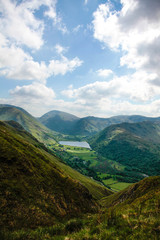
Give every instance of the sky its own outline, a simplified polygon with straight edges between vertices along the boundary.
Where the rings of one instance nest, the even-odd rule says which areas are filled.
[[[160,116],[160,0],[61,0],[0,0],[0,104],[10,104],[24,108],[26,110],[34,116],[38,117],[52,110],[58,110],[67,112],[80,117],[90,116],[107,117],[118,115],[131,115]]]

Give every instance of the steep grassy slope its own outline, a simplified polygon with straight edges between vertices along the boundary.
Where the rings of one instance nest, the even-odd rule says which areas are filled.
[[[124,239],[129,240],[133,240],[137,239],[146,240],[148,239],[153,240],[159,240],[160,228],[160,177],[151,177],[143,180],[138,183],[132,185],[125,190],[119,193],[117,193],[106,198],[101,201],[103,208],[102,212],[90,220],[90,224],[84,229],[78,233],[75,233],[69,236],[74,240],[88,239],[101,240],[122,240]]]
[[[152,122],[143,122],[141,123],[124,123],[116,125],[111,126],[105,129],[101,132],[92,138],[90,142],[91,147],[96,151],[102,156],[108,159],[118,162],[124,166],[124,170],[129,171],[127,174],[133,177],[133,173],[140,173],[150,175],[148,176],[155,175],[160,175],[160,149],[159,145],[160,139],[160,126],[159,122],[154,123]],[[105,168],[105,160],[99,164],[101,169]],[[137,180],[139,179],[137,175]],[[123,176],[123,172],[121,175]],[[133,182],[135,181],[133,178]]]
[[[103,197],[112,193],[97,183],[83,176],[62,163],[55,157],[47,152],[47,150],[44,145],[40,143],[21,127],[18,123],[10,122],[0,122],[0,181],[0,227],[7,227],[10,229],[25,227],[33,228],[40,225],[50,225],[66,217],[68,218],[76,216],[89,212],[95,212],[97,209],[97,205],[91,194],[100,195]]]
[[[114,194],[111,196],[106,197],[99,201],[101,202],[101,203],[105,208],[114,207],[121,209],[126,207],[126,204],[130,209],[132,205],[133,206],[136,207],[136,203],[138,208],[140,203],[141,205],[145,202],[149,200],[150,202],[152,201],[156,201],[158,196],[158,200],[160,197],[160,176],[153,176],[151,177],[145,178],[139,182],[133,184],[122,191],[119,192]],[[145,204],[144,206],[143,204],[142,208],[146,208]]]
[[[76,240],[123,240],[135,240],[139,239],[144,240],[159,240],[160,228],[160,177],[150,177],[143,180],[137,183],[132,185],[126,189],[118,193],[113,194],[101,200],[100,202],[102,206],[100,211],[96,214],[89,215],[85,216],[81,219],[73,219],[63,224],[59,224],[51,227],[41,228],[33,230],[23,230],[16,232],[5,234],[5,240],[24,240],[35,239],[42,240],[46,239],[53,240],[65,240],[69,239]]]
[[[21,108],[9,105],[0,105],[0,120],[5,121],[13,120],[17,122],[23,126],[25,130],[29,132],[41,142],[45,143],[46,144],[54,144],[55,142],[55,137],[54,132],[48,129],[43,125],[35,118],[23,109]]]

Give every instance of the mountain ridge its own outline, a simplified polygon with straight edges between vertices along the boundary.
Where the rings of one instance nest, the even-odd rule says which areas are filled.
[[[82,118],[77,117],[74,115],[68,113],[55,110],[54,110],[42,115],[39,119],[38,117],[39,121],[52,130],[59,132],[63,134],[67,134],[75,136],[75,135],[84,136],[89,136],[93,135],[107,127],[114,124],[118,124],[124,122],[135,123],[133,122],[152,121],[159,121],[160,119],[159,117],[147,117],[139,115],[124,115],[114,116],[107,118],[103,118],[91,116],[87,116]],[[65,116],[71,117],[66,120]]]
[[[23,109],[22,108],[10,105],[8,105],[0,104],[0,120],[4,121],[8,121],[12,120],[17,122],[22,125],[25,130],[29,132],[40,141],[46,144],[52,143],[53,145],[56,141],[56,134],[52,131],[39,122],[39,121],[26,111]]]

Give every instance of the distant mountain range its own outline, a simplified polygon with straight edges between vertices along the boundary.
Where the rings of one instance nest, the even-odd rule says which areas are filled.
[[[100,118],[91,116],[80,118],[74,115],[65,112],[54,110],[47,113],[37,119],[30,114],[22,108],[10,105],[0,104],[0,120],[13,120],[19,123],[28,131],[39,140],[48,139],[48,143],[58,135],[58,133],[63,134],[75,136],[79,135],[80,136],[92,136],[110,125],[117,124],[125,122],[132,123],[147,121],[155,122],[160,120],[160,117],[154,118],[137,115],[130,115],[132,116],[125,115],[115,116],[108,118]]]
[[[74,135],[86,136],[90,136],[95,134],[102,130],[106,127],[115,124],[126,122],[132,123],[146,121],[159,121],[160,119],[160,118],[154,118],[137,115],[128,116],[126,115],[110,117],[111,118],[101,118],[90,116],[82,118],[79,118],[71,114],[59,111],[50,111],[39,118],[39,121],[43,124],[48,128],[54,131],[59,132],[63,134]]]

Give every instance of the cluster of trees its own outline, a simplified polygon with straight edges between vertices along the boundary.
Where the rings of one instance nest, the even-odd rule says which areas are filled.
[[[59,150],[54,148],[54,149],[56,156],[57,156],[61,159],[62,159],[64,163],[65,163],[71,167],[84,175],[91,177],[96,180],[102,182],[102,179],[98,176],[97,172],[90,167],[91,162],[90,161],[86,161],[78,157],[73,156],[67,152],[65,151],[59,151]]]

